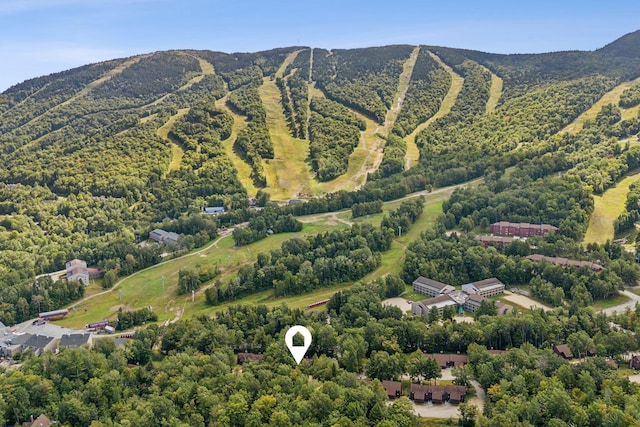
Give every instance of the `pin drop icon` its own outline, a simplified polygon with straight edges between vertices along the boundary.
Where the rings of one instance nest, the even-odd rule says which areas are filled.
[[[288,330],[285,335],[285,342],[297,364],[300,364],[311,344],[312,340],[312,336],[310,331],[306,327],[299,325],[295,325]],[[299,333],[300,333],[304,339],[304,345],[294,345],[293,340],[294,336]]]

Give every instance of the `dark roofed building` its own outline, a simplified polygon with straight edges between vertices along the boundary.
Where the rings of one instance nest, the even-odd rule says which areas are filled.
[[[513,242],[515,238],[509,237],[500,236],[480,235],[476,235],[474,239],[481,242],[486,249],[489,245],[493,245],[497,247],[502,248]]]
[[[468,363],[468,358],[466,355],[454,354],[432,353],[434,354],[425,353],[425,357],[434,358],[438,363],[441,368],[446,368],[458,366],[463,366]]]
[[[456,301],[451,298],[448,294],[444,294],[428,299],[416,302],[412,302],[412,312],[414,315],[427,316],[430,310],[435,307],[438,311],[441,316],[443,311],[446,306],[452,306],[457,309],[458,305]]]
[[[546,261],[552,264],[561,266],[566,267],[574,267],[578,268],[582,267],[586,267],[590,269],[595,272],[599,272],[605,269],[603,266],[589,261],[581,261],[573,260],[561,257],[551,257],[538,254],[533,254],[526,257],[529,261],[536,262]]]
[[[225,212],[225,208],[220,206],[216,206],[212,207],[205,207],[204,209],[204,213],[207,215],[216,215],[221,214]]]
[[[462,290],[470,294],[478,294],[484,297],[489,297],[501,294],[504,292],[505,286],[500,280],[494,277],[462,285]]]
[[[554,345],[553,347],[553,351],[558,355],[564,358],[565,359],[571,359],[574,357],[568,345],[566,344],[560,344],[558,345]]]
[[[449,397],[449,402],[453,404],[458,404],[464,401],[466,394],[466,387],[461,385],[446,385],[445,388],[445,392]]]
[[[263,355],[261,354],[249,353],[239,353],[237,356],[237,363],[241,365],[242,364],[243,364],[249,360],[261,361],[263,359]]]
[[[386,392],[389,399],[394,399],[398,398],[402,396],[402,383],[397,381],[382,380],[382,385]]]
[[[417,403],[422,403],[426,402],[431,399],[431,387],[426,385],[418,384],[413,384],[413,382],[410,386],[410,399],[415,401]]]
[[[442,404],[446,399],[446,393],[444,387],[438,386],[431,386],[431,399],[432,403],[437,404]]]
[[[522,237],[535,236],[543,236],[549,233],[558,234],[558,228],[553,225],[545,224],[514,223],[503,221],[495,223],[491,224],[490,229],[491,233],[507,236],[518,236]]]
[[[23,344],[23,351],[27,351],[29,350],[33,351],[35,355],[40,355],[46,351],[53,351],[57,343],[57,339],[48,336],[38,335],[33,335]]]
[[[91,334],[66,334],[61,337],[59,345],[61,347],[71,348],[90,347],[92,343],[92,338]]]

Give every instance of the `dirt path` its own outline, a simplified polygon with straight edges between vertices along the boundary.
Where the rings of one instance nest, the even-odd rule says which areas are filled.
[[[640,296],[628,290],[624,290],[619,292],[629,298],[627,302],[611,307],[599,311],[609,316],[610,316],[616,313],[624,313],[626,309],[634,310],[635,306],[640,303]]]
[[[410,169],[412,165],[416,163],[419,158],[419,150],[415,142],[417,135],[425,129],[436,120],[448,114],[453,106],[462,88],[464,81],[463,77],[459,75],[450,67],[446,64],[436,55],[429,51],[429,55],[435,60],[451,75],[452,79],[451,85],[448,92],[445,96],[438,111],[430,118],[426,121],[422,123],[410,134],[405,139],[407,146],[407,153],[405,157],[405,169]]]
[[[174,124],[181,118],[187,114],[190,108],[183,108],[169,118],[167,122],[157,130],[157,135],[167,141],[171,144],[171,152],[172,156],[171,161],[167,170],[167,173],[171,171],[179,169],[184,152],[183,148],[180,144],[169,137],[169,133]]]
[[[640,77],[632,81],[627,81],[617,86],[605,94],[595,103],[591,107],[563,129],[559,133],[565,133],[576,134],[581,131],[586,120],[594,119],[606,104],[613,104],[617,106],[621,96],[624,91],[634,85],[640,83]]]
[[[293,198],[299,193],[307,193],[314,194],[313,187],[315,180],[306,161],[309,149],[307,140],[291,137],[281,103],[281,94],[273,79],[265,77],[259,91],[266,113],[267,126],[274,148],[274,159],[265,160],[264,168],[269,191],[273,200],[285,200]],[[288,56],[274,76],[281,77],[287,67],[295,58],[300,51],[295,51]]]

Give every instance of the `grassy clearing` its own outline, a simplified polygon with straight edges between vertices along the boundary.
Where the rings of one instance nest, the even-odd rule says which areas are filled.
[[[576,134],[583,128],[585,120],[593,120],[605,105],[610,104],[618,105],[622,92],[637,83],[640,83],[640,78],[636,79],[637,80],[624,82],[608,92],[594,104],[571,123],[559,132],[564,133]]]
[[[635,174],[626,177],[615,186],[606,191],[602,196],[598,196],[594,195],[594,210],[591,217],[587,231],[584,238],[584,243],[590,243],[592,242],[603,243],[608,239],[613,239],[614,233],[613,222],[624,210],[624,205],[626,201],[626,196],[632,183],[640,180],[640,173],[636,172]]]
[[[233,240],[230,236],[219,238],[217,244],[206,250],[194,250],[189,256],[167,261],[128,277],[115,289],[81,303],[64,319],[58,322],[61,326],[81,328],[86,324],[99,320],[116,318],[118,308],[136,309],[151,306],[158,315],[160,322],[191,314],[198,311],[199,304],[204,306],[203,286],[196,296],[195,303],[191,303],[191,295],[177,296],[179,269],[206,264],[217,264],[222,272],[219,278],[233,277],[241,266],[255,261],[258,253],[265,252],[280,246],[282,242],[296,235],[311,235],[346,225],[335,224],[329,221],[324,221],[312,224],[305,224],[302,233],[285,233],[274,235],[255,243],[238,248],[234,247]],[[161,283],[164,275],[164,289]]]
[[[285,200],[295,197],[298,193],[315,194],[314,186],[316,182],[306,161],[309,152],[308,141],[292,137],[289,131],[281,102],[281,94],[273,79],[265,77],[259,91],[267,116],[267,124],[274,147],[274,159],[265,160],[264,168],[270,194],[273,200]],[[276,73],[276,77],[281,77],[285,69],[295,58],[299,50],[289,55]]]
[[[503,83],[503,79],[499,77],[493,73],[491,73],[491,80],[490,95],[486,105],[486,113],[488,114],[492,112],[496,109],[498,103],[502,95]]]
[[[403,71],[399,77],[398,86],[396,91],[396,95],[394,99],[394,103],[388,111],[386,117],[385,116],[384,130],[385,135],[388,135],[394,125],[400,111],[407,92],[415,64],[420,50],[420,46],[416,46],[408,58],[403,65]]]
[[[621,108],[622,121],[623,120],[633,119],[638,117],[640,113],[640,105],[637,106],[632,108],[627,109]]]
[[[324,182],[315,182],[311,185],[316,193],[324,193],[335,192],[341,190],[353,190],[359,188],[366,182],[367,174],[375,170],[380,163],[376,164],[378,156],[381,160],[382,149],[384,142],[376,134],[379,128],[375,122],[356,111],[350,110],[366,123],[366,130],[361,132],[360,144],[357,146],[349,157],[349,165],[346,173],[330,181]],[[310,85],[309,92],[311,97],[324,98],[325,96],[322,91]]]
[[[618,294],[617,296],[609,298],[605,300],[598,300],[594,301],[591,305],[596,311],[601,310],[623,304],[629,301],[630,299],[629,297],[623,294]]]
[[[245,117],[237,114],[227,107],[226,102],[227,96],[226,96],[216,101],[215,107],[232,115],[234,119],[232,130],[230,137],[221,142],[224,148],[226,153],[229,157],[234,165],[238,173],[238,178],[250,196],[254,196],[257,193],[258,189],[255,185],[253,179],[251,178],[252,170],[249,164],[243,160],[239,153],[235,150],[234,146],[238,133],[243,129],[247,127],[247,121]]]
[[[446,64],[436,55],[431,52],[429,52],[433,59],[437,61],[452,77],[451,85],[448,92],[445,96],[438,111],[430,118],[426,121],[422,123],[410,134],[405,139],[407,146],[407,152],[405,159],[406,169],[408,169],[414,164],[416,164],[419,158],[419,150],[415,142],[417,135],[436,120],[448,114],[455,103],[464,83],[464,78],[456,73],[453,69]]]
[[[168,136],[170,130],[177,121],[188,113],[189,108],[184,108],[179,110],[176,114],[172,115],[166,123],[157,130],[157,135],[170,143],[172,156],[167,172],[179,169],[184,152],[184,149],[177,143]]]

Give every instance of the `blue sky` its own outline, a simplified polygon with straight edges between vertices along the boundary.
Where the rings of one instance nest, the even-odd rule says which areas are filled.
[[[441,45],[501,53],[526,53],[576,49],[594,50],[627,33],[640,29],[640,1],[557,1],[539,0],[535,2],[501,1],[391,1],[331,0],[323,1],[161,0],[0,0],[0,90],[27,79],[93,62],[159,50],[185,48],[217,50],[226,52],[262,50],[277,47],[300,45],[329,48],[344,48],[403,43]]]

